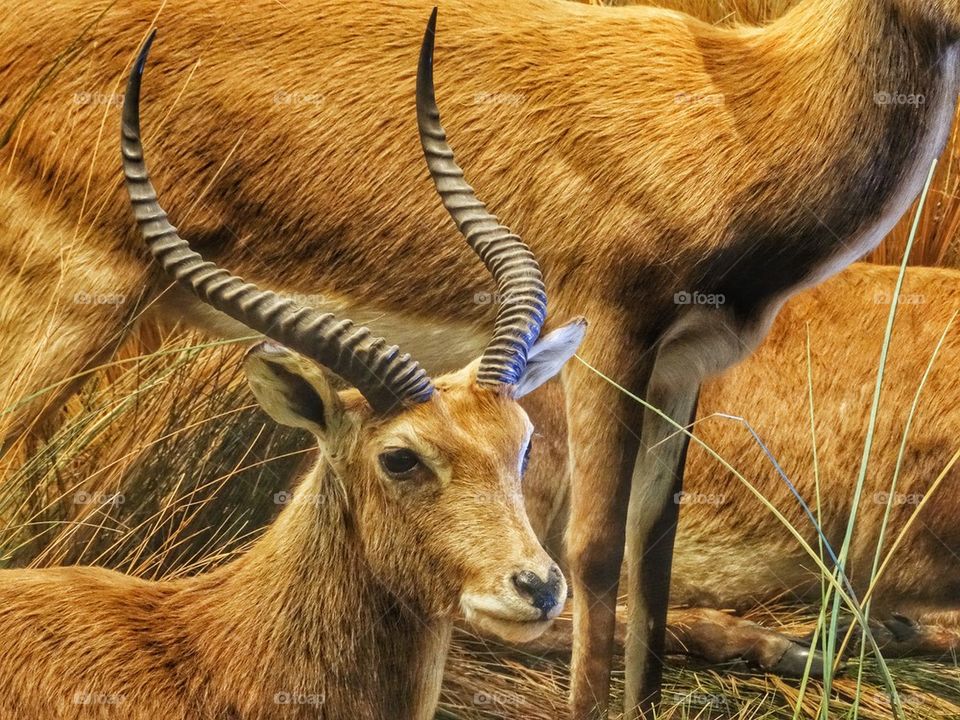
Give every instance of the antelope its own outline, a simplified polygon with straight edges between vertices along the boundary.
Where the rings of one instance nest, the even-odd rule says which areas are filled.
[[[900,298],[867,483],[859,511],[848,573],[857,596],[865,598],[888,501],[891,514],[880,557],[890,557],[871,594],[875,637],[885,656],[948,656],[960,650],[960,535],[957,524],[960,472],[949,464],[959,448],[960,412],[954,399],[959,396],[960,328],[954,315],[960,308],[960,270],[909,267]],[[815,289],[793,298],[784,308],[767,337],[750,359],[704,386],[696,435],[729,462],[798,529],[811,548],[819,546],[814,528],[768,458],[741,423],[713,416],[720,413],[745,418],[761,437],[806,502],[817,512],[806,359],[808,333],[823,529],[834,549],[839,547],[850,515],[884,329],[899,268],[857,264]],[[765,670],[790,675],[803,672],[809,651],[805,644],[719,610],[743,611],[778,601],[821,603],[820,572],[800,545],[739,481],[698,443],[690,448],[685,495],[672,498],[681,508],[669,601],[680,608],[670,613],[666,651],[723,663],[738,658]],[[535,531],[552,555],[562,558],[569,487],[568,450],[554,443],[537,442],[523,488],[527,511]],[[525,405],[541,436],[563,436],[564,426],[562,387],[531,396]],[[569,629],[556,623],[537,642],[537,650],[552,651],[569,648]],[[908,413],[941,334],[947,337],[934,362],[909,429]],[[896,487],[891,486],[905,432],[906,450]],[[940,484],[933,484],[945,468],[949,470]]]
[[[455,608],[476,625],[505,638],[530,639],[542,632],[566,602],[566,580],[535,538],[523,509],[519,484],[533,429],[517,400],[557,373],[582,340],[585,324],[579,319],[537,340],[546,315],[546,297],[537,261],[527,246],[486,211],[462,176],[437,118],[423,141],[430,173],[455,221],[496,279],[501,295],[493,336],[478,362],[433,380],[418,363],[363,327],[259,288],[200,256],[166,219],[143,161],[139,108],[141,77],[153,35],[149,36],[132,71],[123,107],[122,153],[126,185],[139,227],[156,262],[188,292],[269,339],[250,348],[243,365],[254,395],[276,422],[309,430],[318,440],[321,457],[295,490],[293,500],[245,555],[213,572],[182,580],[150,582],[93,566],[3,571],[0,583],[0,635],[4,649],[0,672],[0,717],[22,719],[89,718],[433,718]],[[339,393],[322,366],[354,387]]]
[[[693,416],[701,380],[747,356],[789,296],[832,275],[877,245],[915,198],[947,138],[955,106],[960,6],[953,0],[804,0],[766,27],[715,28],[678,12],[641,7],[603,8],[552,0],[448,0],[437,55],[450,128],[500,213],[534,244],[556,311],[592,318],[581,359],[683,425]],[[175,162],[177,180],[166,189],[175,205],[191,209],[179,223],[207,253],[254,280],[269,280],[291,294],[327,288],[320,309],[345,310],[379,334],[419,342],[418,356],[429,370],[460,367],[478,354],[492,310],[489,279],[440,240],[445,218],[416,178],[423,172],[409,128],[423,5],[413,0],[300,0],[210,4],[191,0],[171,0],[159,10],[172,39],[159,53],[151,106],[166,119],[156,145],[162,167]],[[0,196],[4,320],[17,349],[4,354],[0,378],[16,391],[56,388],[6,415],[11,429],[29,426],[75,386],[70,379],[105,357],[134,323],[184,317],[215,335],[237,336],[243,329],[152,271],[115,198],[113,154],[100,150],[99,127],[115,112],[112,91],[158,5],[144,0],[112,6],[100,17],[82,0],[47,0],[20,9],[0,27],[0,123],[12,123]],[[573,478],[567,548],[575,606],[571,707],[574,717],[603,716],[607,707],[619,572],[628,536],[630,626],[625,704],[628,719],[657,706],[673,533],[686,443],[661,416],[645,411],[582,363],[563,370]],[[433,32],[417,74],[432,81]],[[123,298],[117,303],[74,303],[77,294]],[[48,298],[49,312],[35,312],[38,297]],[[449,266],[458,273],[423,275]]]
[[[847,572],[860,599],[866,596],[883,518],[890,500],[891,514],[880,559],[892,554],[871,595],[878,642],[885,656],[948,655],[960,648],[960,534],[957,527],[958,470],[950,464],[959,447],[957,431],[960,421],[953,399],[958,396],[958,325],[953,315],[960,307],[960,271],[910,267],[901,293],[881,400],[880,415]],[[859,467],[885,327],[898,268],[858,264],[821,287],[792,300],[755,356],[725,377],[704,386],[703,413],[728,412],[748,419],[816,513],[806,354],[807,326],[809,322],[817,453],[821,486],[823,531],[835,549],[841,545]],[[739,608],[780,597],[806,601],[820,601],[819,574],[811,560],[744,489],[738,480],[697,445],[690,450],[690,502],[682,502],[680,533],[671,596],[682,605]],[[787,487],[746,431],[718,419],[698,424],[698,435],[748,477],[786,516],[812,547],[817,548],[816,532]],[[906,425],[914,398],[937,342],[950,327],[921,394],[915,417]],[[733,551],[740,556],[753,544],[755,564],[722,562]],[[891,486],[905,432],[907,445],[896,487]],[[697,497],[727,498],[720,506],[697,505]],[[754,516],[758,525],[734,521]]]

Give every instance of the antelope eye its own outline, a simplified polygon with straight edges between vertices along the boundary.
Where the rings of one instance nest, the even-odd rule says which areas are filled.
[[[398,448],[385,451],[379,455],[379,462],[384,471],[389,475],[395,478],[405,478],[411,475],[420,465],[421,461],[417,454],[411,450],[404,448]]]

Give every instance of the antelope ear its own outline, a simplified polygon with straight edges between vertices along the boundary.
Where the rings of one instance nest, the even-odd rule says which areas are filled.
[[[263,341],[248,350],[243,363],[248,382],[261,407],[277,422],[284,425],[304,428],[321,437],[340,424],[344,413],[344,406],[339,396],[320,367],[285,347],[274,342]]]
[[[518,399],[533,391],[559,373],[563,366],[576,352],[583,341],[587,326],[587,320],[581,317],[551,332],[538,340],[530,350],[528,354],[526,367],[521,377],[513,389],[513,396]]]

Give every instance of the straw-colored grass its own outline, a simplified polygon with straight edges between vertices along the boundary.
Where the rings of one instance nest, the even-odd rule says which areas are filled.
[[[0,493],[0,562],[5,566],[97,563],[146,576],[192,571],[215,561],[241,546],[280,509],[273,496],[284,490],[311,453],[306,433],[277,427],[254,403],[240,372],[241,349],[235,345],[201,340],[193,335],[168,337],[159,352],[141,356],[133,343],[109,369],[97,374],[63,412],[65,420],[54,435],[5,458]]]
[[[462,633],[457,636],[448,664],[439,717],[472,720],[503,718],[554,720],[564,712],[569,669],[568,658],[543,658],[501,648]],[[664,680],[662,717],[669,720],[717,718],[727,720],[792,720],[798,697],[798,681],[751,673],[741,666],[711,667],[677,657],[668,668]],[[888,662],[897,682],[906,719],[917,720],[960,718],[960,668],[953,664],[902,660]],[[874,662],[864,662],[865,687],[861,690],[857,717],[867,720],[885,720],[891,717],[889,696]],[[746,617],[797,636],[806,636],[817,623],[816,613],[796,608],[759,608]],[[857,693],[856,665],[852,663],[834,684],[830,705],[830,718],[849,717]],[[816,718],[822,707],[822,684],[814,683],[804,694],[799,717]],[[613,704],[617,707],[623,692],[623,657],[617,656],[613,679]]]

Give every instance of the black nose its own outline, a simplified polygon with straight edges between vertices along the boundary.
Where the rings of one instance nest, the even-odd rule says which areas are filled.
[[[561,583],[561,574],[558,567],[554,564],[549,571],[547,578],[543,579],[533,571],[524,570],[514,575],[513,580],[515,586],[522,595],[526,596],[534,607],[541,611],[541,615],[545,618],[549,612],[555,608],[562,600],[557,596]]]

